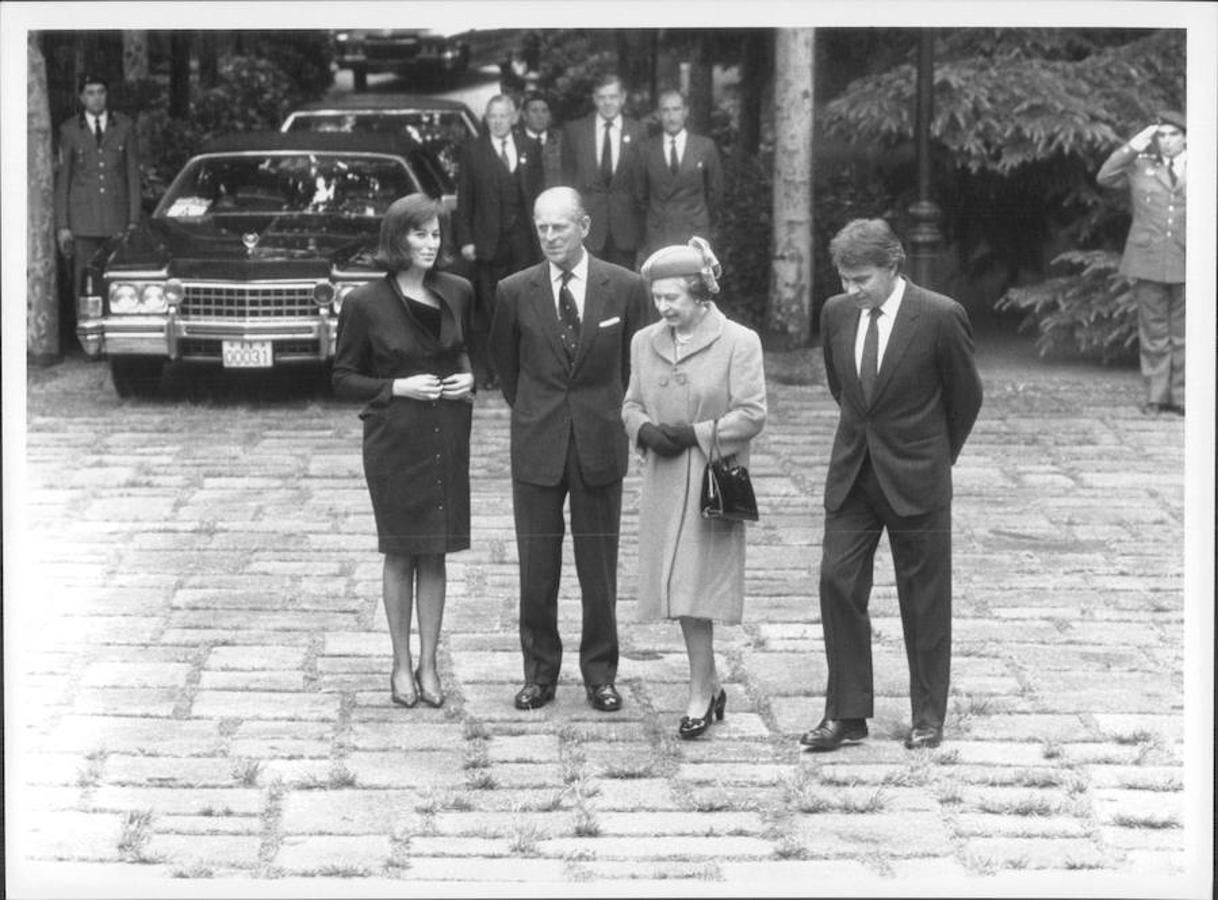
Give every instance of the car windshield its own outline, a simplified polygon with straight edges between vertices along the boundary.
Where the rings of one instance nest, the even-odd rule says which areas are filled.
[[[195,218],[220,214],[335,214],[380,217],[395,199],[421,189],[401,160],[383,156],[326,153],[276,152],[199,157],[188,164],[160,204],[158,216],[172,218]]]
[[[452,110],[417,109],[411,110],[344,112],[340,111],[298,112],[292,116],[286,130],[349,133],[404,133],[436,154],[450,178],[454,177],[459,146],[470,136],[469,128],[460,112]]]

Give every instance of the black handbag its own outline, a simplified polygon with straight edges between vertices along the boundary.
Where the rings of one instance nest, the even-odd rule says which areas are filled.
[[[716,419],[713,426],[711,453],[703,474],[700,505],[702,518],[744,521],[757,521],[759,517],[755,495],[747,468],[736,464],[735,456],[723,457],[719,445]]]

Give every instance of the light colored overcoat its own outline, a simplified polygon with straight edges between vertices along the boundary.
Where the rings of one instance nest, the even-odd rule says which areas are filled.
[[[639,429],[645,424],[693,424],[699,445],[668,459],[645,450],[639,514],[638,618],[645,620],[691,616],[732,624],[741,622],[744,595],[745,523],[702,519],[699,507],[701,480],[711,445],[713,423],[717,418],[720,450],[747,466],[750,440],[762,430],[767,413],[762,347],[756,332],[726,318],[712,302],[689,343],[677,351],[670,327],[663,320],[637,332],[631,343],[631,373],[622,415],[631,446],[636,446]]]

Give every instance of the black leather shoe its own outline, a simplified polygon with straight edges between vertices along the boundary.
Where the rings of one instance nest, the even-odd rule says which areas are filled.
[[[868,728],[865,719],[843,719],[831,720],[825,719],[817,726],[800,737],[800,743],[811,750],[824,752],[836,750],[843,743],[860,741],[868,736]]]
[[[942,738],[942,729],[931,727],[913,727],[903,743],[907,749],[933,749],[940,745]]]
[[[592,707],[600,711],[611,712],[619,711],[622,707],[622,698],[612,683],[597,685],[586,685],[586,692],[588,701]]]
[[[537,709],[542,707],[555,698],[555,685],[533,683],[529,682],[524,685],[515,696],[514,704],[517,709],[524,710]]]
[[[685,740],[696,738],[707,730],[713,720],[722,721],[725,715],[726,691],[721,688],[717,695],[712,697],[708,706],[705,716],[700,718],[684,716],[680,720],[678,728],[678,736]]]

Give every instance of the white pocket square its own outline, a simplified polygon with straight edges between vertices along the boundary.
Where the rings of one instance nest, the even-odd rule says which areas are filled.
[[[620,317],[616,316],[609,319],[601,321],[598,327],[603,328],[609,327],[613,325],[617,324],[621,321]]]

